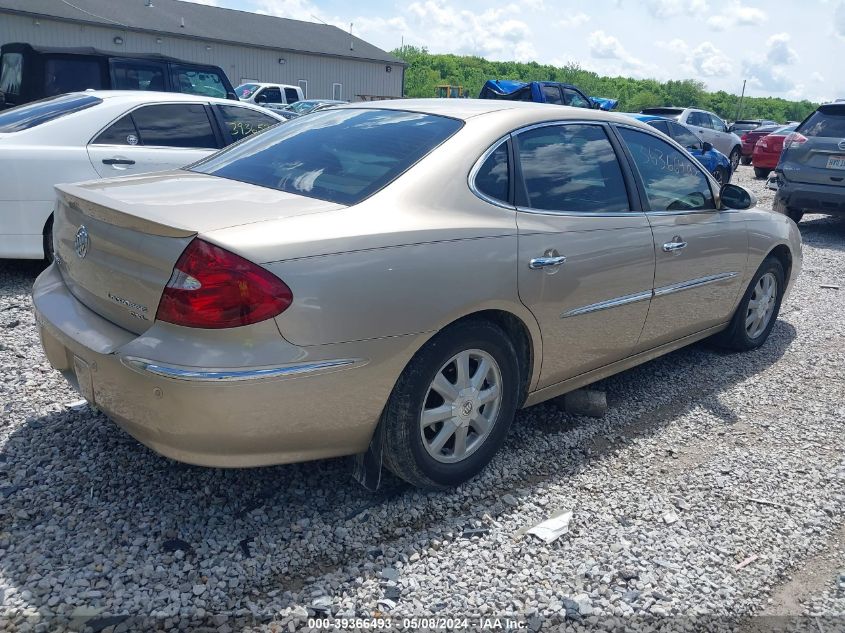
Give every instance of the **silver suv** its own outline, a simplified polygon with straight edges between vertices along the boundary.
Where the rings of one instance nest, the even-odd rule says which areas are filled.
[[[741,141],[740,137],[729,131],[725,122],[719,117],[711,112],[694,108],[668,107],[655,107],[642,110],[643,114],[657,115],[674,119],[690,128],[703,141],[709,142],[714,148],[729,157],[732,172],[736,170],[741,157]]]
[[[845,103],[837,102],[821,106],[803,122],[786,138],[780,160],[775,172],[777,183],[777,192],[774,203],[774,209],[789,216],[796,222],[800,221],[805,211],[825,213],[845,213]]]

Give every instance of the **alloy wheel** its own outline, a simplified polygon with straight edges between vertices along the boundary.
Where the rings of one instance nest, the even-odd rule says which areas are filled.
[[[766,329],[774,312],[778,292],[776,276],[769,271],[758,280],[748,304],[745,322],[746,333],[751,340],[760,336]]]
[[[488,437],[497,420],[502,398],[502,385],[501,370],[493,357],[483,350],[471,349],[456,354],[439,369],[429,387],[420,416],[420,430],[424,448],[431,457],[440,463],[454,463],[464,460],[477,450]]]

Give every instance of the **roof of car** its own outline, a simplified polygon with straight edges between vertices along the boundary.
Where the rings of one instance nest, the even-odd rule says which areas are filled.
[[[119,100],[142,103],[151,102],[194,102],[199,101],[215,103],[223,105],[237,105],[264,112],[270,112],[278,119],[278,115],[270,110],[246,102],[200,95],[174,92],[142,91],[118,90],[87,90],[73,92],[67,94],[84,95],[90,95],[105,100]]]
[[[629,123],[631,119],[621,114],[595,109],[580,108],[553,104],[544,104],[531,102],[485,99],[427,98],[406,99],[360,102],[337,106],[333,109],[365,108],[370,109],[388,109],[444,116],[465,120],[489,113],[506,111],[543,112],[547,113],[549,119],[585,119],[601,121],[613,121],[621,123]]]
[[[649,114],[635,113],[618,113],[645,122],[657,120],[673,121],[673,120],[663,116]]]

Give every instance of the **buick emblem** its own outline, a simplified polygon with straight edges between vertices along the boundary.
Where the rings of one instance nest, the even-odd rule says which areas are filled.
[[[473,409],[473,405],[472,401],[466,401],[463,405],[461,411],[462,415],[467,416],[468,416],[472,413]]]
[[[845,151],[845,138],[838,143],[838,148],[841,150]]]
[[[88,232],[85,226],[81,225],[76,233],[74,250],[80,259],[85,258],[88,252],[90,244],[90,240]]]

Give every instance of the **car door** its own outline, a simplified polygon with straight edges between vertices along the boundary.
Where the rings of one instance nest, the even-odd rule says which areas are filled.
[[[267,106],[277,106],[285,104],[281,90],[278,86],[268,86],[263,88],[255,95],[254,100],[256,104]]]
[[[742,212],[728,210],[720,211],[716,207],[710,180],[700,166],[682,151],[653,133],[620,125],[617,129],[627,148],[635,168],[647,216],[653,230],[656,261],[653,298],[637,351],[653,348],[724,323],[730,319],[732,309],[741,291],[747,260],[747,234]]]
[[[650,303],[654,271],[654,250],[650,226],[636,199],[628,196],[633,190],[631,175],[622,168],[608,128],[604,124],[567,122],[532,126],[514,135],[514,151],[520,176],[515,187],[519,241],[518,285],[521,300],[532,311],[542,330],[544,352],[539,387],[547,386],[629,356],[640,335]]]
[[[713,144],[713,135],[712,122],[710,118],[705,112],[695,110],[689,113],[685,122],[699,138]]]
[[[221,145],[204,103],[177,103],[144,105],[120,117],[96,136],[88,146],[88,154],[95,169],[101,177],[111,177],[133,173],[141,173],[179,168],[203,158],[217,150]]]
[[[705,113],[710,119],[712,131],[712,137],[711,144],[719,151],[727,156],[730,155],[735,145],[732,133],[727,131],[727,126],[724,121],[714,114],[710,113]]]
[[[541,88],[545,103],[563,105],[564,103],[562,98],[560,86],[553,84],[542,84]]]
[[[566,87],[568,88],[563,88],[563,92],[564,104],[573,107],[586,108],[590,109],[593,108],[593,104],[585,95],[574,89]]]

